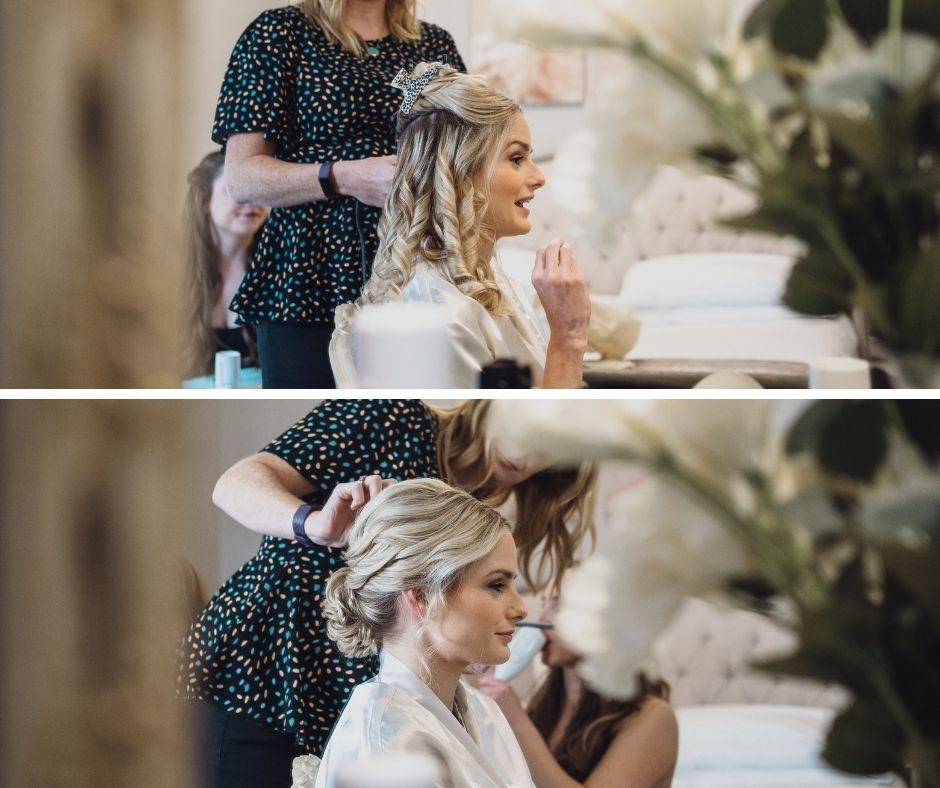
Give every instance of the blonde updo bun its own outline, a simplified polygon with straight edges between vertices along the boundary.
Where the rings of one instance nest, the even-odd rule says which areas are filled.
[[[322,610],[328,633],[343,654],[353,658],[376,654],[398,623],[399,595],[406,590],[421,590],[428,604],[428,618],[432,618],[446,603],[446,595],[458,586],[466,568],[492,551],[510,526],[499,513],[465,493],[435,479],[418,479],[396,483],[364,507],[350,533],[346,554],[347,566],[333,572],[326,586]]]
[[[350,571],[346,566],[333,573],[327,583],[325,599],[322,608],[323,614],[327,621],[327,631],[330,638],[335,641],[341,652],[351,657],[362,657],[378,653],[379,645],[374,634],[381,625],[378,621],[369,621],[369,612],[360,605],[360,597],[348,587]]]

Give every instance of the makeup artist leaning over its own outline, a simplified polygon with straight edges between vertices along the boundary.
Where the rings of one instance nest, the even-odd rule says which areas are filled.
[[[389,85],[400,69],[423,61],[446,60],[461,70],[466,70],[451,36],[442,28],[416,19],[416,0],[307,0],[263,12],[244,32],[233,50],[219,97],[212,139],[225,147],[227,184],[233,200],[273,207],[247,274],[230,307],[242,323],[256,326],[263,387],[333,388],[334,384],[328,354],[335,307],[358,297],[377,247],[376,224],[394,173],[395,117],[401,93]]]

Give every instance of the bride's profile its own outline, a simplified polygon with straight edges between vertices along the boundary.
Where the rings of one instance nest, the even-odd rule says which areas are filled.
[[[530,130],[519,105],[491,88],[482,76],[464,74],[442,63],[421,64],[409,75],[399,74],[398,83],[405,93],[398,124],[398,154],[395,174],[379,225],[379,247],[370,277],[356,302],[338,307],[330,354],[335,376],[342,387],[354,386],[357,378],[352,349],[352,324],[365,305],[395,302],[424,302],[446,306],[453,363],[454,388],[472,388],[482,367],[498,359],[510,358],[531,369],[534,385],[563,388],[580,387],[591,309],[587,286],[570,246],[556,239],[533,256],[532,282],[547,317],[548,333],[520,288],[505,275],[495,257],[496,240],[530,232],[529,204],[546,180],[534,160]]]
[[[365,506],[350,534],[346,566],[335,571],[328,582],[323,608],[330,635],[344,655],[380,654],[379,675],[355,688],[327,743],[316,777],[315,788],[333,785],[338,769],[378,753],[427,752],[443,757],[451,786],[533,786],[526,761],[510,727],[495,702],[467,684],[460,676],[471,663],[495,664],[507,661],[515,624],[526,615],[526,607],[512,582],[516,574],[516,549],[507,521],[495,510],[438,480],[420,479],[396,483]]]

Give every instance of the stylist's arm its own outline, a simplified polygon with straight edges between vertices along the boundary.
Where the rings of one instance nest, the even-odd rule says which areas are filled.
[[[287,207],[324,199],[324,194],[318,179],[320,163],[302,164],[284,161],[275,157],[275,145],[259,132],[232,134],[227,143],[225,167],[226,179],[232,200],[276,207]],[[340,195],[353,197],[368,205],[382,207],[389,190],[395,170],[395,156],[380,156],[357,160],[339,161],[334,164],[332,175],[335,189]]]
[[[304,496],[313,491],[312,483],[284,460],[270,453],[260,453],[239,461],[221,476],[213,490],[213,502],[240,524],[260,534],[289,539],[295,538],[292,526],[294,514],[304,502]],[[314,542],[329,546],[344,546],[347,534],[360,508],[395,481],[372,475],[357,481],[338,484],[321,510],[312,513],[304,526],[305,534]]]

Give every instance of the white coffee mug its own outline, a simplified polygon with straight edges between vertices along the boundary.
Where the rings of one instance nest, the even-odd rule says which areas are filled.
[[[422,303],[391,303],[364,306],[356,318],[353,330],[353,357],[358,388],[454,388],[453,367],[453,351],[448,333],[449,313],[444,306]]]
[[[866,360],[850,357],[822,357],[811,360],[809,364],[809,389],[871,389],[870,366]]]

